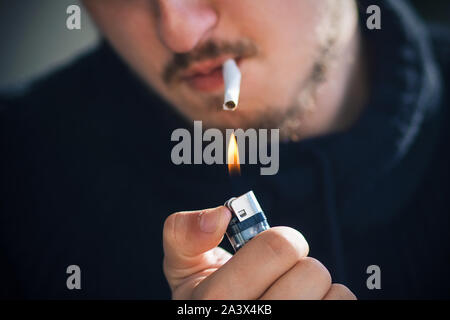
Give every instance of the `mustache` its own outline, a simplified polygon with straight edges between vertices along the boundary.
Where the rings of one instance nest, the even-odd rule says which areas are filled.
[[[179,53],[175,54],[165,67],[162,76],[165,83],[169,85],[175,81],[179,76],[181,72],[189,68],[193,63],[202,61],[204,60],[213,59],[225,54],[232,54],[232,55],[245,58],[257,55],[259,50],[255,44],[248,40],[242,40],[233,43],[224,41],[222,42],[217,42],[210,40],[193,51],[186,53]]]

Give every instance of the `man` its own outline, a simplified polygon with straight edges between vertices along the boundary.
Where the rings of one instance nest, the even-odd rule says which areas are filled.
[[[382,30],[367,30],[367,1],[301,0],[272,1],[87,0],[83,1],[106,39],[99,49],[31,87],[26,94],[2,99],[2,181],[1,250],[5,297],[48,298],[313,299],[394,298],[448,298],[450,245],[448,234],[449,153],[445,145],[449,134],[444,124],[448,116],[449,58],[449,36],[443,31],[433,32],[433,38],[404,1],[375,1],[382,11]],[[243,176],[231,182],[223,165],[175,166],[170,160],[171,134],[175,128],[191,127],[194,119],[211,128],[280,128],[280,170],[275,176],[260,176],[253,166],[243,167]],[[218,247],[232,214],[220,204],[253,188],[271,222],[275,227],[255,237],[234,256]],[[228,57],[237,60],[243,76],[239,108],[234,112],[222,111],[223,85],[219,67]],[[79,287],[69,291],[67,267],[77,265],[81,271]]]

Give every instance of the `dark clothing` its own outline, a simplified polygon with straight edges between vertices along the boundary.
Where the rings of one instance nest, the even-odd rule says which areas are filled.
[[[2,98],[0,118],[0,270],[3,277],[0,287],[4,296],[30,298],[171,298],[162,270],[162,230],[164,219],[172,212],[206,208],[219,205],[229,198],[253,189],[272,225],[286,225],[300,230],[311,245],[310,255],[318,259],[330,270],[334,282],[344,283],[360,298],[450,298],[449,171],[449,135],[450,49],[450,35],[446,30],[426,28],[403,1],[380,1],[382,12],[382,30],[369,31],[365,27],[365,9],[361,14],[362,30],[371,55],[371,96],[363,115],[350,130],[297,143],[285,143],[280,146],[280,172],[274,176],[259,176],[259,166],[243,165],[243,177],[231,182],[224,165],[173,165],[169,155],[174,144],[170,140],[173,129],[190,126],[162,100],[143,85],[105,43],[76,62],[36,83],[19,96]],[[80,265],[82,290],[68,290],[66,268],[70,265]],[[368,290],[366,268],[377,264],[381,269],[381,290]]]

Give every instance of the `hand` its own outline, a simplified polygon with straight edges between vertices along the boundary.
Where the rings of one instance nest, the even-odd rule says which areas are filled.
[[[357,299],[345,285],[332,284],[330,273],[320,262],[307,256],[309,251],[309,245],[299,231],[286,227],[275,227],[265,231],[251,240],[233,256],[218,246],[223,237],[231,217],[230,212],[225,206],[199,211],[181,212],[170,215],[165,221],[163,235],[163,242],[165,255],[163,264],[164,272],[172,291],[172,299],[224,299],[228,300],[259,299],[300,299]]]

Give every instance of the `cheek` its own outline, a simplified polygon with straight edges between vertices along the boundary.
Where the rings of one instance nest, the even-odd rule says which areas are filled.
[[[318,43],[316,34],[323,19],[323,9],[322,5],[323,1],[312,0],[284,0],[290,3],[280,6],[278,1],[269,0],[258,6],[248,7],[246,11],[240,9],[241,15],[239,20],[244,21],[241,25],[242,32],[256,42],[261,50],[261,56],[254,61],[248,61],[248,67],[249,73],[247,78],[248,82],[242,85],[246,87],[242,92],[247,92],[242,101],[251,103],[257,96],[265,101],[257,101],[257,104],[283,106],[289,106],[302,83],[309,77],[317,57]],[[241,3],[249,2],[245,0]]]
[[[123,1],[119,0],[108,0],[108,4],[102,5],[101,3],[98,8],[91,8],[91,13],[96,22],[103,34],[118,53],[136,72],[148,82],[153,83],[159,88],[162,84],[160,78],[163,69],[169,58],[169,53],[166,48],[162,45],[158,37],[153,8],[150,4],[151,1],[137,1],[132,5],[127,4]]]

